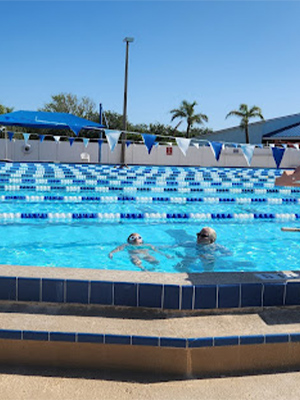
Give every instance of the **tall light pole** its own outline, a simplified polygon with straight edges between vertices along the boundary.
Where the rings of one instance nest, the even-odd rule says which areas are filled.
[[[127,93],[128,71],[128,63],[129,43],[133,43],[134,39],[135,38],[129,37],[124,37],[126,38],[122,41],[127,43],[126,44],[126,49],[125,70],[125,76],[124,93],[123,114],[123,136],[121,152],[121,167],[125,167],[126,165],[125,159],[126,153],[126,146],[127,132],[126,134],[127,128]]]

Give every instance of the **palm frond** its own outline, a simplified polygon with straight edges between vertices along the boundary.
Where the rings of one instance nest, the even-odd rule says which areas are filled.
[[[243,117],[244,115],[241,111],[235,110],[233,110],[229,112],[226,116],[227,119],[230,115],[231,116]]]

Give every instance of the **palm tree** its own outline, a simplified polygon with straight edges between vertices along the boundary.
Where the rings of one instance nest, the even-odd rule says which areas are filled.
[[[241,120],[240,127],[245,130],[246,143],[250,143],[249,138],[249,132],[248,128],[249,124],[249,120],[252,118],[256,118],[258,117],[262,120],[264,120],[261,109],[259,107],[255,106],[254,106],[249,110],[247,104],[240,104],[239,110],[233,110],[227,114],[226,118],[230,116],[236,116],[241,118]]]
[[[172,121],[177,118],[186,119],[187,125],[186,137],[188,138],[189,136],[190,130],[196,122],[198,124],[203,124],[203,121],[208,122],[208,117],[204,114],[198,113],[200,114],[195,114],[195,110],[194,109],[197,104],[196,100],[195,102],[190,103],[185,100],[183,100],[179,108],[180,109],[173,109],[169,112],[174,115],[172,116],[171,121]]]

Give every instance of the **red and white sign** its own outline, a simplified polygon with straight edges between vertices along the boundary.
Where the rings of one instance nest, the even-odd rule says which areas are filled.
[[[167,156],[171,156],[173,152],[173,148],[170,146],[171,147],[166,147],[166,154]]]

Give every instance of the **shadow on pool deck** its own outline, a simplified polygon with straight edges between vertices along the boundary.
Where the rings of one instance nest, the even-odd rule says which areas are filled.
[[[28,314],[57,316],[100,317],[111,319],[122,319],[139,321],[172,320],[189,319],[192,324],[193,318],[202,318],[232,316],[232,317],[257,315],[266,325],[270,326],[283,325],[300,324],[300,318],[299,307],[279,308],[267,308],[263,310],[251,308],[247,309],[200,310],[188,311],[184,313],[181,311],[168,311],[152,309],[140,309],[121,307],[110,307],[89,305],[67,304],[34,304],[10,302],[2,302],[0,305],[0,313],[9,314]]]
[[[188,381],[194,379],[201,381],[209,378],[214,379],[224,378],[224,376],[219,374],[212,374],[209,376],[200,376],[187,378],[183,378],[172,375],[167,375],[151,374],[147,372],[142,373],[131,371],[121,371],[110,369],[100,370],[72,368],[53,368],[22,366],[4,366],[0,365],[0,374],[7,375],[37,376],[53,378],[57,377],[69,379],[99,380],[108,381],[148,384],[155,383]],[[247,376],[263,376],[274,375],[274,371],[270,370],[258,374],[254,372],[247,373]],[[291,373],[297,371],[297,367],[288,371],[284,369],[276,371],[276,374]],[[227,374],[227,378],[231,377],[236,378],[245,376],[245,374],[233,373],[231,374]]]

